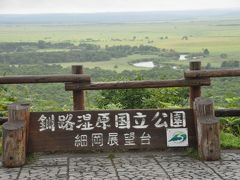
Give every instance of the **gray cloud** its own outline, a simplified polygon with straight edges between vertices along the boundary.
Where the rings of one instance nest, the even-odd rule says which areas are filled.
[[[163,10],[174,10],[197,9],[204,9],[227,8],[240,8],[240,0],[38,0],[0,0],[0,13],[71,13],[100,12],[105,12],[128,11],[140,11]]]

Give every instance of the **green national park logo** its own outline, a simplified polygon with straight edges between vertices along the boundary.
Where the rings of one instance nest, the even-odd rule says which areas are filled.
[[[188,129],[186,128],[167,128],[166,132],[167,134],[167,147],[184,147],[188,146]]]
[[[173,137],[169,140],[169,142],[173,141],[174,142],[180,143],[181,142],[186,141],[187,137],[187,134],[185,132],[179,131],[175,133],[174,133]]]

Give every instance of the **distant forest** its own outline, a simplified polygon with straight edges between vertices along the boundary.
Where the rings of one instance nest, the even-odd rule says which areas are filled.
[[[148,54],[157,53],[163,51],[167,51],[151,46],[145,45],[135,46],[123,45],[100,48],[100,46],[94,44],[90,44],[82,43],[77,46],[71,43],[67,42],[57,43],[52,43],[43,41],[39,41],[36,43],[32,42],[28,43],[29,42],[13,43],[0,43],[0,63],[11,64],[30,64],[51,63],[74,62],[100,61],[110,60],[112,58],[116,58],[125,57],[134,54]],[[45,50],[41,52],[40,50]]]

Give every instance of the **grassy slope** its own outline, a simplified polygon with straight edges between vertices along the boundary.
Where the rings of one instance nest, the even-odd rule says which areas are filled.
[[[136,67],[128,64],[128,62],[130,62],[143,59],[152,58],[157,57],[154,55],[131,55],[131,56],[120,58],[113,58],[112,60],[108,61],[91,62],[87,62],[75,63],[77,62],[71,63],[59,63],[64,67],[69,67],[72,65],[76,65],[80,64],[84,66],[86,68],[93,68],[98,67],[102,69],[111,70],[113,70],[117,72],[122,72],[122,71],[127,69],[128,70],[135,70],[152,69],[150,68],[146,68]]]

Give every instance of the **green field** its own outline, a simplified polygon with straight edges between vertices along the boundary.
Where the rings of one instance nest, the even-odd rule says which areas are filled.
[[[66,41],[70,41],[78,44],[79,42],[88,41],[88,42],[98,44],[102,46],[108,45],[108,46],[121,44],[126,45],[133,45],[148,44],[161,48],[174,49],[178,51],[189,52],[194,52],[199,51],[203,48],[208,48],[213,55],[216,55],[220,53],[225,53],[238,54],[240,47],[240,26],[235,24],[239,23],[240,20],[224,21],[209,21],[179,22],[135,24],[108,24],[100,25],[102,24],[94,25],[0,25],[0,42],[32,41],[44,40],[53,42]],[[188,36],[188,40],[182,40],[182,36]],[[135,35],[136,39],[132,40]],[[164,36],[164,40],[160,38]],[[166,35],[168,39],[165,39]]]
[[[240,27],[239,23],[240,19],[233,19],[224,20],[194,21],[175,22],[155,23],[148,23],[142,24],[138,23],[132,24],[109,24],[87,25],[0,25],[0,42],[35,42],[42,40],[52,42],[59,42],[68,41],[77,44],[82,42],[100,45],[101,47],[117,45],[129,45],[134,46],[145,45],[149,45],[161,48],[169,49],[173,49],[178,52],[183,53],[201,52],[203,48],[207,48],[210,52],[210,56],[201,60],[204,66],[211,62],[212,67],[219,67],[223,61],[234,60],[239,60],[240,56]],[[144,69],[129,65],[129,62],[146,58],[145,56],[132,55],[126,58],[112,59],[111,61],[103,62],[90,62],[80,63],[87,67],[92,68],[97,67],[114,70],[118,72],[125,70],[125,69],[129,70]],[[187,65],[188,61],[170,61],[169,64],[182,64]],[[225,53],[228,55],[227,59],[220,58],[220,54]],[[62,66],[66,67],[77,63],[63,63]],[[187,36],[189,40],[182,40],[182,36]],[[45,51],[59,51],[57,50],[48,50]]]

